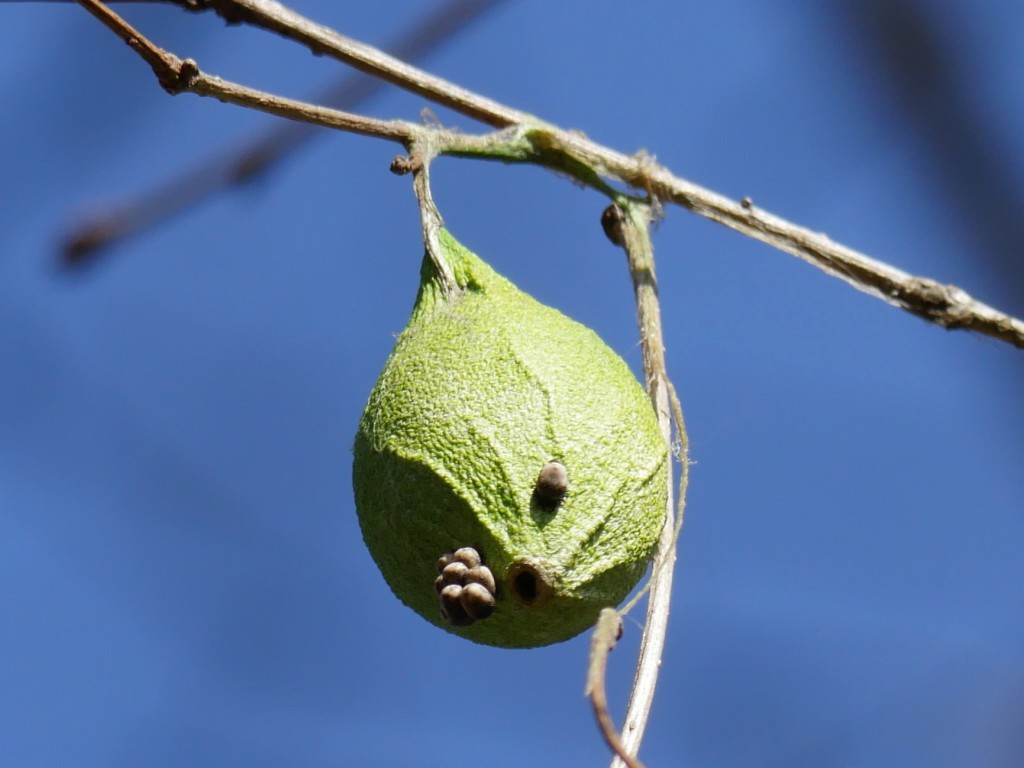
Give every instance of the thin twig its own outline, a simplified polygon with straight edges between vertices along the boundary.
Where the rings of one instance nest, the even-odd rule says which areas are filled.
[[[622,622],[619,614],[614,608],[604,608],[600,613],[592,638],[585,694],[591,701],[599,729],[612,752],[629,768],[643,768],[642,764],[623,743],[616,730],[609,713],[605,683],[608,656],[622,633]]]
[[[537,149],[530,133],[540,126],[532,125],[477,135],[399,120],[383,120],[279,96],[203,73],[194,59],[183,59],[159,47],[99,0],[76,0],[123,40],[149,64],[162,87],[172,95],[191,93],[301,122],[397,142],[407,147],[417,142],[428,142],[434,154],[497,160],[508,162],[546,164],[553,161],[546,151]]]
[[[78,0],[78,2],[116,34],[150,65],[162,87],[173,95],[185,92],[216,98],[221,101],[256,109],[285,118],[307,122],[359,134],[385,138],[404,143],[412,140],[417,134],[417,126],[398,120],[380,120],[277,96],[202,73],[194,59],[181,59],[157,46],[104,4],[96,0]]]
[[[947,329],[969,329],[1024,349],[1024,322],[974,299],[964,289],[907,273],[753,206],[748,200],[737,202],[678,177],[645,155],[626,155],[596,143],[577,132],[563,130],[466,90],[402,62],[370,46],[349,39],[270,0],[209,0],[209,6],[230,21],[242,21],[264,27],[309,46],[314,52],[331,56],[485,123],[511,129],[498,135],[510,145],[491,140],[475,144],[458,141],[438,145],[438,153],[541,165],[565,173],[584,184],[614,196],[605,179],[615,179],[659,201],[673,203],[800,258],[864,292]],[[311,105],[296,110],[293,102],[201,74],[192,59],[183,61],[151,45],[140,45],[127,23],[113,24],[116,15],[96,0],[78,0],[129,43],[150,63],[164,87],[172,93],[189,91],[284,116],[344,130],[408,143],[411,138],[408,122],[376,120]]]
[[[246,141],[241,147],[222,150],[138,196],[109,207],[78,222],[65,239],[61,256],[64,266],[75,267],[93,263],[102,252],[122,241],[203,202],[218,193],[239,187],[267,174],[285,158],[314,137],[327,135],[313,122],[275,121],[262,134]],[[411,61],[424,57],[496,5],[497,0],[450,0],[407,30],[388,47],[398,58]],[[347,110],[362,102],[385,86],[382,80],[355,71],[324,90],[314,99],[314,103]],[[195,11],[193,0],[159,0]]]
[[[472,92],[408,64],[373,47],[344,36],[330,28],[315,22],[273,0],[209,0],[208,5],[224,18],[232,22],[243,22],[272,31],[307,47],[315,54],[330,56],[344,63],[493,127],[501,128],[536,120],[529,115]]]
[[[688,470],[687,439],[681,409],[667,373],[660,307],[654,263],[653,246],[650,239],[651,209],[649,205],[624,199],[606,209],[602,217],[602,224],[610,240],[624,249],[634,290],[645,383],[666,444],[672,445],[672,420],[674,414],[680,454],[679,510],[674,518],[673,483],[670,471],[667,483],[666,519],[660,536],[648,585],[648,606],[636,673],[623,728],[622,746],[632,756],[639,751],[651,710],[666,639],[675,560],[675,546],[682,521]],[[592,699],[599,724],[603,724],[597,701]],[[595,630],[594,648],[598,650],[598,638]]]
[[[964,329],[987,335],[1024,349],[1024,322],[978,301],[958,286],[941,284],[931,279],[912,275],[831,240],[826,235],[814,232],[757,208],[747,199],[737,202],[678,177],[645,156],[627,156],[597,144],[582,136],[558,129],[538,128],[532,139],[534,143],[545,143],[552,156],[564,156],[606,177],[618,179],[637,189],[648,191],[656,200],[673,203],[800,258],[862,291],[949,330]]]

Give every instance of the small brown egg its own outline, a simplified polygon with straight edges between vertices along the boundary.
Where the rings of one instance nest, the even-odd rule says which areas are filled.
[[[467,626],[473,623],[474,619],[467,612],[460,600],[463,590],[460,585],[450,584],[443,588],[440,594],[441,614],[443,619],[455,626]]]
[[[468,569],[463,578],[463,582],[467,585],[474,584],[482,585],[492,595],[496,593],[496,583],[490,568],[482,564]]]
[[[460,595],[460,602],[467,614],[475,620],[481,620],[487,618],[493,613],[495,602],[494,595],[482,585],[477,583],[470,583],[463,588]]]
[[[454,552],[452,559],[465,564],[467,568],[471,568],[481,563],[481,558],[477,550],[471,547],[462,547]]]
[[[445,584],[452,584],[461,585],[463,582],[463,578],[468,569],[464,563],[458,561],[454,561],[445,566],[441,573],[441,576]]]
[[[436,569],[438,573],[441,573],[446,566],[451,562],[453,557],[453,553],[447,552],[441,555],[436,562]]]

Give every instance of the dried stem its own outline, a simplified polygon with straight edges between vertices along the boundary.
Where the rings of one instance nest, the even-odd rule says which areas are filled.
[[[577,132],[566,131],[461,88],[313,22],[271,0],[212,0],[202,3],[232,22],[242,21],[269,29],[306,45],[316,53],[328,55],[487,124],[508,130],[473,138],[400,121],[378,120],[280,98],[202,74],[193,60],[183,60],[152,45],[98,0],[78,0],[149,62],[162,85],[172,94],[187,91],[294,119],[343,130],[408,143],[430,129],[446,135],[436,143],[438,154],[530,163],[554,169],[615,198],[624,194],[610,187],[606,179],[617,180],[658,202],[671,202],[798,257],[861,290],[944,328],[973,330],[1024,349],[1024,322],[978,301],[958,287],[911,275],[753,206],[748,199],[737,202],[673,175],[644,155],[625,155],[594,142]]]
[[[429,170],[436,153],[429,141],[420,141],[412,144],[409,157],[397,156],[391,164],[391,171],[401,176],[410,172],[414,175],[413,186],[416,195],[421,218],[423,239],[427,253],[437,271],[440,284],[446,298],[450,300],[463,293],[438,238],[443,225],[443,219],[433,199],[430,185]]]
[[[650,239],[651,207],[645,204],[624,199],[607,208],[602,216],[602,224],[610,240],[624,249],[634,290],[640,336],[645,384],[666,443],[672,445],[672,421],[675,417],[680,459],[679,508],[674,517],[673,487],[671,471],[667,481],[666,519],[660,536],[648,585],[648,607],[634,683],[624,723],[621,746],[630,755],[637,755],[651,710],[666,638],[675,560],[675,545],[682,522],[688,471],[688,443],[680,405],[667,373],[658,291],[654,265],[653,246]],[[592,694],[596,691],[603,692],[603,679],[599,687],[593,684],[594,658],[587,686],[599,725],[618,757],[612,767],[621,765],[618,760],[630,765],[605,731],[610,724],[605,703]],[[607,640],[599,641],[598,633],[604,631],[599,620],[592,648],[592,655],[607,645]],[[635,598],[621,612],[627,612],[635,602]]]
[[[643,768],[642,764],[635,756],[636,749],[631,752],[623,743],[615,728],[608,710],[605,682],[608,656],[621,635],[622,623],[619,612],[612,608],[604,608],[600,613],[592,638],[586,690],[586,694],[591,701],[600,732],[617,759],[622,761],[628,768]]]

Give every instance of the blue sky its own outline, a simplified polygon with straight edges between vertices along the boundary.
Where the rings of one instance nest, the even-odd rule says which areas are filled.
[[[193,96],[167,97],[144,65],[81,9],[65,4],[0,4],[0,178],[0,659],[0,751],[11,766],[406,766],[468,759],[487,765],[602,765],[607,755],[582,696],[588,638],[530,652],[483,648],[437,630],[394,600],[362,546],[351,497],[350,447],[365,400],[413,303],[422,248],[411,185],[386,171],[395,146],[362,137],[326,134],[256,186],[211,201],[115,249],[96,267],[72,276],[55,269],[57,244],[74,219],[239,145],[269,118]],[[652,766],[1018,766],[1024,758],[1024,397],[1023,354],[997,342],[932,328],[785,255],[674,208],[655,233],[669,366],[684,401],[694,462],[663,675],[642,757]],[[424,63],[429,70],[626,152],[643,148],[684,178],[757,205],[912,272],[959,284],[983,300],[1024,315],[1015,203],[1024,197],[1024,12],[1012,2],[909,2],[934,26],[953,89],[932,96],[899,84],[926,59],[912,50],[898,68],[868,42],[886,38],[847,3],[545,3],[506,1]],[[435,197],[453,233],[525,290],[593,328],[636,369],[640,363],[627,270],[597,224],[606,200],[543,171],[445,159],[434,168]],[[328,83],[342,68],[266,34],[162,7],[122,7],[153,39],[215,74],[300,98]],[[379,46],[437,3],[342,4],[305,0],[298,11]],[[612,659],[611,693],[620,717],[640,629],[632,623]],[[363,106],[370,115],[416,119],[424,101],[389,88]],[[441,120],[473,129],[467,121],[436,109]]]

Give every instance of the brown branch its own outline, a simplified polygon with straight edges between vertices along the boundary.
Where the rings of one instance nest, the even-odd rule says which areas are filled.
[[[671,202],[794,255],[878,298],[947,329],[970,329],[1024,349],[1024,323],[970,297],[964,290],[904,272],[754,207],[747,199],[739,203],[676,176],[644,155],[627,156],[590,140],[580,133],[563,130],[479,96],[398,61],[369,46],[352,41],[269,0],[209,0],[226,19],[233,8],[232,21],[251,21],[306,43],[317,52],[357,62],[353,65],[492,125],[510,126],[508,131],[473,140],[447,132],[447,140],[434,143],[439,153],[537,164],[557,170],[609,195],[615,195],[603,178],[617,179],[659,201]],[[154,46],[98,0],[78,0],[148,61],[162,84],[171,94],[187,91],[283,116],[348,131],[408,143],[427,128],[403,122],[377,120],[277,97],[202,74],[193,60],[183,60]]]
[[[627,156],[591,141],[584,136],[558,129],[542,128],[534,139],[547,147],[548,151],[586,165],[603,176],[619,179],[637,189],[646,190],[658,201],[671,202],[762,242],[798,257],[860,290],[949,330],[967,329],[1024,349],[1024,322],[978,301],[958,286],[941,284],[931,279],[912,275],[831,240],[826,235],[809,230],[755,207],[748,198],[737,202],[678,177],[645,156]]]
[[[592,182],[574,173],[581,164],[595,174],[620,180],[663,201],[669,201],[800,258],[863,291],[947,329],[968,329],[1024,349],[1024,323],[972,298],[962,289],[908,274],[759,209],[729,199],[677,177],[644,156],[627,156],[598,144],[577,133],[565,131],[543,123],[529,115],[473,93],[402,62],[370,46],[353,41],[270,0],[210,0],[219,13],[267,28],[362,70],[494,127],[535,124],[539,151],[561,155],[555,162],[549,156],[545,165],[557,165],[586,183]]]
[[[373,47],[344,36],[326,26],[317,23],[273,0],[207,0],[220,16],[233,23],[243,22],[272,31],[307,47],[316,55],[330,56],[356,69],[412,92],[493,127],[501,128],[536,120],[529,115],[474,93],[408,64]]]
[[[402,143],[410,142],[418,133],[419,127],[399,120],[380,120],[277,96],[202,73],[194,59],[181,59],[157,46],[99,0],[76,0],[116,34],[149,64],[162,87],[172,95],[188,92],[255,109],[289,119],[312,123],[353,133],[389,139]]]

